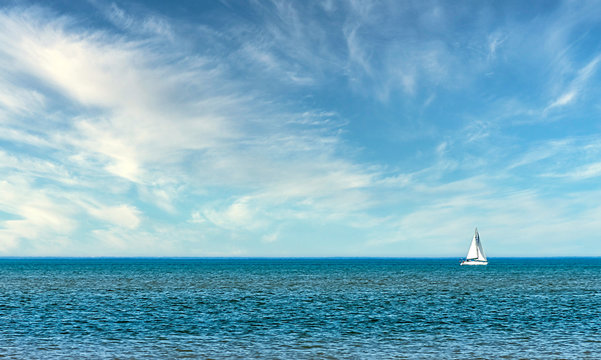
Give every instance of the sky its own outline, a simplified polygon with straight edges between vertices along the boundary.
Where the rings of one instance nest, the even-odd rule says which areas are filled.
[[[306,256],[465,257],[476,225],[488,256],[601,256],[601,4],[597,1],[378,1],[360,0],[288,1],[284,0],[214,1],[0,1],[0,256],[97,256],[302,257]]]

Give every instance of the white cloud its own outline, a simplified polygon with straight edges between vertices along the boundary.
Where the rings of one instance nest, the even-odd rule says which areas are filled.
[[[580,94],[584,92],[590,78],[595,74],[598,64],[601,60],[601,55],[598,55],[577,71],[574,77],[570,82],[565,91],[544,109],[543,114],[546,114],[549,110],[560,107],[566,106],[573,103]]]
[[[140,211],[136,208],[130,205],[123,204],[116,206],[89,207],[88,212],[94,217],[118,226],[130,229],[136,229],[139,225],[141,221],[140,218]]]
[[[601,168],[597,159],[601,154],[601,140],[598,135],[593,135],[589,136],[568,137],[560,139],[553,139],[542,142],[525,150],[523,155],[507,167],[507,171],[523,166],[529,166],[529,170],[536,169],[537,177],[550,178],[561,178],[572,181],[577,181],[599,176],[601,173]]]
[[[509,165],[508,169],[512,169],[518,167],[531,164],[543,160],[550,158],[562,152],[567,151],[574,146],[574,141],[571,139],[563,139],[559,140],[553,140],[544,142],[543,144],[527,151],[524,154]]]
[[[257,204],[247,197],[243,197],[236,200],[225,208],[220,210],[212,209],[207,209],[203,211],[203,216],[213,224],[219,227],[227,229],[239,229],[245,231],[253,230],[265,225],[258,216],[257,212],[259,211],[255,206]]]
[[[582,166],[575,170],[572,176],[575,178],[580,179],[587,179],[593,177],[597,177],[601,176],[601,162],[596,162],[594,163],[588,164],[584,166]]]
[[[77,256],[97,256],[99,246],[105,256],[192,256],[202,254],[199,249],[199,245],[194,243],[186,243],[184,240],[190,238],[190,234],[180,231],[176,227],[171,227],[162,231],[159,229],[153,229],[153,231],[135,230],[119,227],[111,227],[104,229],[97,229],[92,231],[89,238],[97,245],[90,248],[82,246],[75,250]],[[182,246],[186,246],[185,251],[182,251]]]
[[[139,182],[142,175],[142,170],[135,141],[133,141],[122,134],[118,133],[113,125],[108,123],[82,121],[75,124],[79,137],[74,137],[71,142],[85,152],[103,156],[101,159],[105,159],[106,164],[104,168],[110,173],[124,178],[134,182]]]
[[[488,56],[489,60],[492,60],[496,58],[498,49],[507,39],[506,35],[501,34],[503,33],[496,32],[488,36],[488,49],[489,51]]]
[[[563,94],[549,105],[547,109],[551,109],[557,107],[564,106],[571,103],[574,99],[576,95],[576,91],[574,89]]]
[[[0,108],[20,115],[26,115],[42,108],[45,103],[45,97],[37,91],[33,90],[28,90],[13,86],[7,81],[0,78],[0,84],[2,84],[2,88],[0,88]]]
[[[595,162],[573,167],[570,169],[565,169],[561,172],[552,172],[543,174],[544,176],[562,178],[578,181],[601,176],[601,162]]]
[[[206,220],[201,214],[199,211],[193,211],[191,215],[191,219],[189,221],[192,223],[202,224],[202,223],[206,222]]]
[[[101,7],[107,18],[117,26],[125,30],[144,34],[154,34],[166,37],[172,39],[174,35],[170,25],[166,20],[154,14],[144,14],[144,16],[140,16],[139,9],[138,10],[137,16],[133,16],[115,3],[113,3],[106,7]]]
[[[0,251],[5,252],[13,250],[19,246],[22,239],[30,240],[36,249],[36,242],[43,242],[49,239],[59,239],[65,235],[71,234],[77,228],[77,223],[74,218],[75,210],[70,203],[65,204],[45,190],[33,188],[27,180],[20,176],[9,176],[0,181],[0,210],[11,215],[11,218],[0,221]]]
[[[24,144],[42,148],[53,148],[55,145],[48,140],[41,136],[31,133],[27,131],[16,129],[12,127],[4,126],[0,126],[0,139],[6,140],[11,142]]]
[[[10,173],[20,173],[25,175],[29,178],[39,178],[53,180],[65,184],[74,184],[76,181],[65,167],[61,164],[56,163],[49,160],[34,158],[30,156],[14,156],[0,149],[0,169]]]
[[[4,28],[8,30],[0,39],[6,55],[19,65],[19,71],[35,76],[53,86],[77,103],[91,107],[89,111],[93,115],[60,124],[66,129],[50,140],[63,149],[75,146],[79,159],[94,159],[102,163],[108,172],[134,182],[148,183],[146,166],[157,162],[177,163],[185,151],[205,148],[217,144],[235,134],[236,130],[229,122],[229,113],[235,112],[252,99],[246,95],[235,98],[231,95],[223,96],[213,90],[212,95],[200,94],[201,102],[196,97],[181,101],[174,99],[184,93],[180,88],[195,89],[201,92],[207,91],[222,81],[218,78],[205,82],[215,75],[214,68],[204,69],[202,63],[188,61],[173,65],[172,58],[166,59],[158,52],[148,49],[143,43],[129,42],[119,37],[100,32],[73,34],[66,30],[66,19],[47,20],[37,12],[15,14],[0,14]],[[103,115],[97,117],[95,107],[100,107]],[[12,104],[18,110],[23,106]],[[43,133],[45,129],[36,129]],[[14,136],[14,140],[23,141]]]
[[[267,243],[272,243],[278,241],[279,234],[278,232],[274,232],[263,236],[262,238],[262,242]]]

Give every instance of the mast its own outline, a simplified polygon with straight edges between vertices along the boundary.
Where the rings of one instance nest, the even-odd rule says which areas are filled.
[[[475,229],[474,237],[476,244],[476,248],[477,254],[476,258],[480,258],[480,251],[481,247],[478,230],[477,231],[477,226]]]

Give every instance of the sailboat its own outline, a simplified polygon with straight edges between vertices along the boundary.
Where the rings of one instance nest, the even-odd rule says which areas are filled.
[[[487,265],[488,263],[487,258],[483,250],[482,245],[480,241],[479,234],[477,228],[475,228],[475,232],[472,240],[465,260],[461,262],[461,265]]]

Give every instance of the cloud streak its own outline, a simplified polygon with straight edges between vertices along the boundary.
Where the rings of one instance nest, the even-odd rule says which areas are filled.
[[[595,74],[598,63],[601,59],[601,55],[597,55],[594,59],[580,69],[577,72],[575,77],[568,86],[567,90],[547,106],[544,111],[545,113],[554,108],[562,107],[570,104],[574,102],[580,93],[582,93],[590,78]]]

